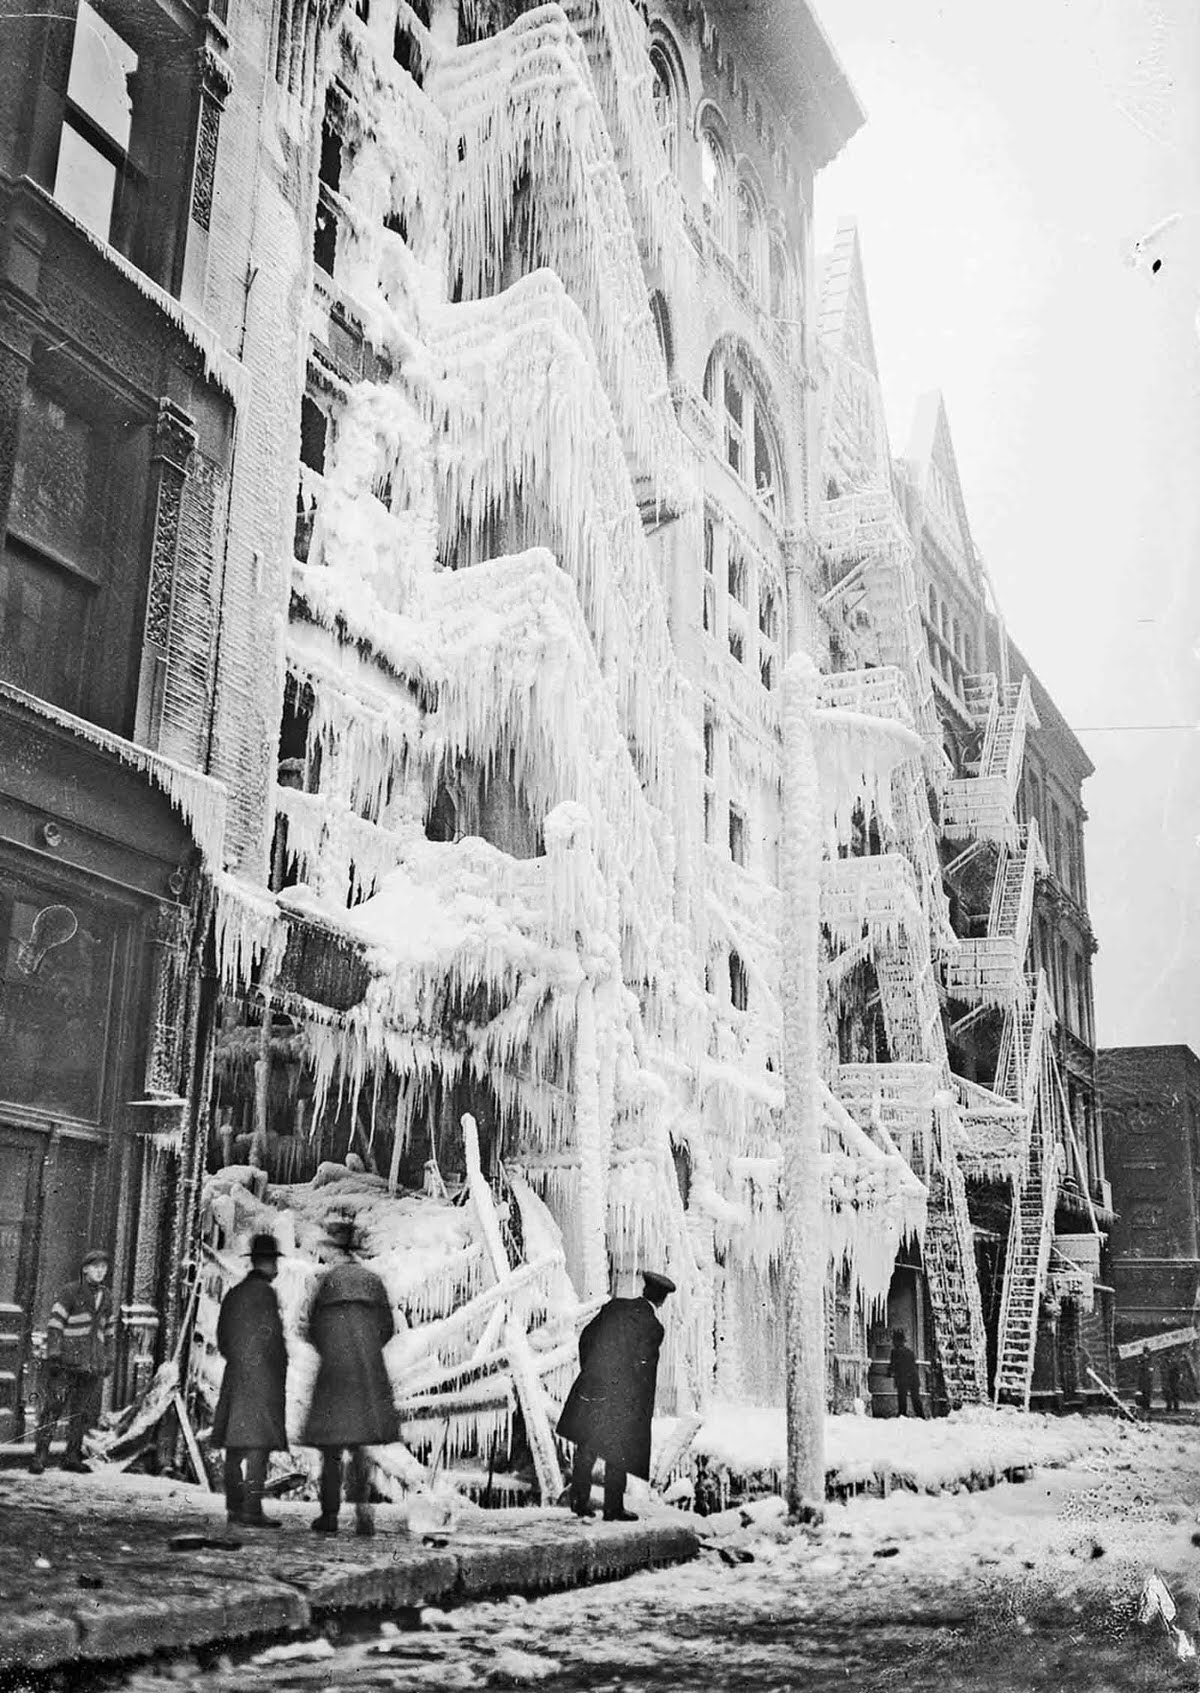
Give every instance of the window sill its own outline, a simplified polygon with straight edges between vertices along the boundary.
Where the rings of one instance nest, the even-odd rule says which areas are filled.
[[[14,543],[28,554],[78,579],[92,589],[101,589],[107,580],[92,567],[82,565],[13,525],[7,530],[6,545]]]

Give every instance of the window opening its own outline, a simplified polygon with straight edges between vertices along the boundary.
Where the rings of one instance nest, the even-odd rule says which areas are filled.
[[[71,215],[105,241],[109,241],[119,198],[126,184],[135,192],[137,175],[128,156],[134,114],[129,82],[138,72],[138,52],[84,0],[79,1],[67,86],[67,97],[53,189],[54,196]]]
[[[724,376],[723,387],[725,415],[725,442],[727,463],[740,476],[744,474],[745,458],[744,416],[745,402],[743,391],[732,374],[727,371]]]
[[[739,268],[750,289],[757,295],[761,292],[761,214],[752,190],[746,182],[739,182],[737,189],[737,256]]]
[[[746,866],[746,818],[740,809],[731,804],[729,808],[728,821],[729,849],[731,860],[741,866]]]
[[[736,950],[729,953],[729,974],[731,1002],[735,1010],[744,1011],[748,1008],[748,979],[745,966]]]
[[[731,550],[728,559],[728,592],[739,604],[745,607],[748,599],[748,571],[746,562],[743,556],[735,550]]]
[[[659,140],[670,170],[675,173],[678,163],[678,108],[673,74],[666,54],[661,47],[653,47],[650,54],[652,85],[652,100]]]
[[[728,181],[724,150],[710,129],[704,129],[701,135],[701,173],[704,222],[712,235],[724,248],[729,246]]]

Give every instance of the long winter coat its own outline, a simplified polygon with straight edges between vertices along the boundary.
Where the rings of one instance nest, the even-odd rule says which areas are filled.
[[[649,1477],[652,1414],[655,1400],[658,1360],[664,1331],[648,1299],[611,1299],[581,1332],[579,1347],[581,1372],[568,1394],[558,1424],[558,1434],[638,1476]]]
[[[214,1446],[273,1450],[286,1449],[285,1397],[287,1354],[278,1300],[270,1280],[254,1270],[224,1297],[218,1318],[217,1343],[226,1365],[215,1414],[211,1439]]]
[[[382,1280],[363,1265],[350,1263],[328,1270],[319,1284],[308,1314],[309,1338],[321,1357],[312,1400],[302,1437],[306,1444],[318,1447],[343,1447],[386,1444],[399,1439],[399,1424],[382,1350],[395,1331],[392,1309]]]
[[[919,1369],[915,1355],[911,1347],[905,1343],[893,1346],[890,1359],[889,1370],[897,1389],[910,1390],[919,1388]]]

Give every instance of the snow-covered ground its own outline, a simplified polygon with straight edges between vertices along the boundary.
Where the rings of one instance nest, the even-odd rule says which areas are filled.
[[[204,1693],[246,1693],[283,1687],[437,1689],[538,1685],[557,1693],[586,1688],[611,1693],[745,1689],[761,1693],[832,1688],[962,1690],[1070,1689],[1074,1693],[1200,1689],[1196,1660],[1188,1655],[1197,1632],[1196,1578],[1200,1556],[1192,1541],[1200,1508],[1200,1429],[1186,1425],[1140,1428],[1099,1419],[1022,1420],[975,1415],[930,1426],[878,1424],[931,1479],[946,1474],[938,1454],[956,1436],[1007,1457],[1011,1437],[1028,1463],[1033,1448],[1062,1468],[1035,1470],[1028,1482],[955,1495],[898,1492],[832,1506],[820,1530],[790,1530],[776,1517],[714,1538],[695,1564],[526,1603],[510,1601],[424,1615],[419,1630],[388,1624],[316,1649],[310,1662],[217,1664],[202,1673]],[[140,1672],[127,1683],[131,1693],[165,1693],[164,1672]]]
[[[987,1484],[1011,1469],[1032,1464],[1060,1465],[1087,1451],[1112,1449],[1124,1439],[1120,1426],[1109,1419],[1066,1418],[1023,1413],[1007,1408],[967,1408],[947,1418],[929,1419],[837,1415],[826,1418],[826,1472],[835,1488],[881,1480],[932,1493],[975,1478]],[[714,1468],[742,1478],[771,1471],[781,1475],[786,1465],[786,1427],[783,1409],[720,1404],[709,1411],[697,1435],[691,1452],[708,1456]],[[656,1443],[665,1444],[674,1425],[666,1419],[656,1426]]]

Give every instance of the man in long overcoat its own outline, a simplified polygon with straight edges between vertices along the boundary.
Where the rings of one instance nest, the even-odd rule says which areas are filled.
[[[337,1533],[343,1481],[343,1451],[349,1450],[348,1498],[355,1504],[357,1534],[374,1533],[365,1447],[386,1444],[399,1439],[399,1423],[382,1350],[396,1331],[391,1303],[380,1277],[352,1257],[355,1234],[353,1219],[333,1219],[326,1228],[329,1247],[341,1260],[323,1274],[308,1310],[308,1335],[321,1360],[302,1439],[321,1449],[320,1514],[311,1525],[317,1533]]]
[[[262,1500],[270,1451],[287,1448],[285,1409],[287,1352],[278,1300],[272,1284],[277,1277],[279,1248],[273,1234],[255,1234],[250,1247],[251,1272],[224,1296],[218,1318],[217,1344],[226,1364],[213,1424],[212,1445],[225,1447],[224,1480],[228,1522],[244,1527],[279,1528],[279,1521],[264,1514]]]
[[[655,1313],[676,1286],[668,1277],[647,1271],[640,1298],[610,1300],[584,1328],[579,1339],[580,1373],[569,1393],[558,1422],[558,1434],[576,1444],[570,1491],[571,1508],[580,1518],[595,1515],[590,1499],[593,1469],[597,1458],[604,1459],[604,1520],[637,1520],[623,1505],[627,1474],[649,1478],[651,1433],[659,1353],[665,1332]]]
[[[893,1344],[888,1369],[894,1380],[897,1398],[897,1416],[906,1416],[908,1402],[911,1397],[914,1416],[924,1420],[924,1412],[920,1392],[919,1368],[915,1354],[907,1342],[905,1330],[897,1328],[893,1332]]]

